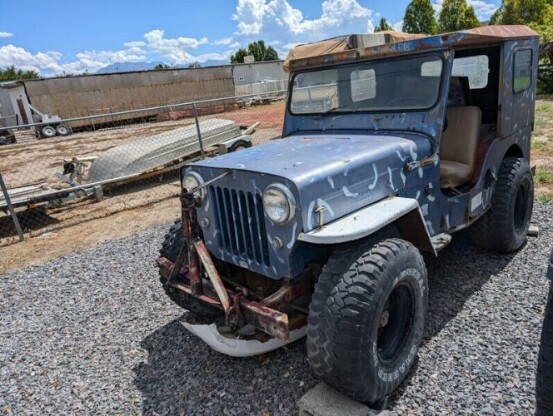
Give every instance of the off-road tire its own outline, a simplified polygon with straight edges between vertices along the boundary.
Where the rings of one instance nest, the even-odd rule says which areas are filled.
[[[488,250],[506,253],[515,251],[522,247],[526,241],[533,208],[534,191],[533,178],[528,163],[522,158],[507,157],[503,160],[499,169],[498,178],[492,198],[492,206],[484,215],[469,228],[474,243],[478,246]]]
[[[223,313],[219,309],[205,304],[193,297],[185,293],[174,288],[165,285],[166,279],[160,275],[160,280],[167,295],[171,300],[179,306],[189,311],[198,317],[207,318],[219,317]],[[171,227],[169,231],[166,235],[159,252],[161,256],[166,258],[173,262],[175,262],[180,251],[184,243],[184,236],[182,230],[182,222],[178,218]]]
[[[334,252],[323,269],[315,288],[310,307],[306,345],[310,366],[316,375],[335,388],[356,400],[371,403],[379,403],[393,392],[404,379],[413,363],[422,338],[427,302],[427,281],[425,264],[418,250],[410,243],[400,239],[390,238],[376,243],[368,241],[347,246]],[[381,327],[385,305],[391,311],[387,325]],[[391,330],[395,337],[384,336],[386,330]],[[406,297],[389,297],[393,293],[400,293]]]
[[[536,381],[536,402],[537,400],[536,412],[537,416],[549,416],[553,415],[553,282],[550,286],[549,293],[542,330],[540,349],[538,359],[538,363]]]

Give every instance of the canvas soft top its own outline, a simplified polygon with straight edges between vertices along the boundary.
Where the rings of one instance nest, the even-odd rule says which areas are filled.
[[[421,34],[412,34],[390,30],[369,34],[355,34],[336,37],[316,42],[298,45],[289,52],[283,66],[285,71],[289,71],[289,62],[306,58],[328,55],[333,53],[365,48],[391,43],[400,42],[426,36]]]
[[[537,33],[525,25],[492,25],[461,31],[429,36],[390,31],[366,35],[352,35],[299,46],[291,50],[284,64],[285,70],[290,70],[354,60],[363,58],[398,55],[412,53],[425,50],[440,49],[476,45],[493,44],[508,40],[538,37]]]

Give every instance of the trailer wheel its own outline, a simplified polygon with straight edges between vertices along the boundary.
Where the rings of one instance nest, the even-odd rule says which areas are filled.
[[[520,158],[508,157],[503,160],[499,169],[498,178],[492,198],[492,205],[487,213],[469,228],[474,243],[480,247],[490,250],[506,253],[519,249],[526,241],[533,208],[534,188],[532,175],[528,164],[525,160]]]
[[[245,149],[249,147],[251,147],[251,142],[249,142],[245,140],[238,140],[234,143],[233,143],[229,150],[229,152],[233,152]]]
[[[422,338],[427,301],[426,269],[421,255],[413,245],[401,239],[390,238],[375,244],[365,242],[335,251],[324,268],[316,285],[310,306],[306,346],[310,364],[315,374],[338,390],[357,400],[372,403],[379,403],[395,390],[407,375],[413,363]]]
[[[56,130],[53,126],[47,125],[48,126],[43,126],[40,131],[41,137],[46,138],[50,138],[56,136]]]
[[[71,132],[70,128],[68,126],[61,124],[60,124],[56,126],[56,131],[58,135],[62,136],[66,136],[70,134]]]
[[[213,318],[222,315],[222,311],[214,307],[205,304],[188,294],[171,287],[165,285],[166,279],[160,275],[160,280],[167,295],[171,300],[179,306],[189,311],[198,317],[205,318]],[[166,235],[159,253],[163,257],[175,262],[182,246],[184,243],[184,236],[182,230],[182,222],[178,218],[171,227],[169,231]]]

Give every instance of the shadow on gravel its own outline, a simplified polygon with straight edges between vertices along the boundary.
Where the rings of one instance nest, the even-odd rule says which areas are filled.
[[[303,394],[318,382],[311,374],[305,352],[304,341],[299,341],[283,349],[258,357],[243,359],[228,357],[213,351],[200,340],[186,331],[179,321],[175,320],[146,337],[140,346],[149,352],[148,363],[142,363],[135,367],[135,384],[143,394],[143,413],[147,415],[214,414],[292,414],[297,412],[295,404]],[[514,255],[498,255],[476,249],[467,233],[459,233],[439,257],[425,256],[429,279],[428,315],[423,340],[423,346],[439,333],[462,309],[467,300],[485,284],[491,276],[501,272],[509,263]],[[393,409],[395,402],[404,394],[401,386],[390,398],[388,409]],[[417,359],[407,379],[415,375],[418,364]]]
[[[318,382],[311,375],[306,357],[304,341],[301,340],[275,352],[252,358],[232,358],[213,351],[199,339],[189,333],[177,319],[145,337],[140,346],[149,352],[148,361],[134,367],[136,387],[141,391],[143,399],[142,408],[144,415],[205,415],[280,414],[297,414],[296,401]]]
[[[497,254],[479,249],[472,242],[468,231],[463,231],[456,234],[451,244],[442,251],[438,257],[424,254],[424,258],[428,272],[428,280],[429,290],[427,315],[421,348],[441,331],[463,308],[466,301],[484,285],[492,276],[499,273],[507,267],[516,253],[506,254]],[[402,396],[404,388],[408,385],[411,378],[417,372],[418,358],[406,379],[392,395],[389,402],[389,407],[393,409],[395,402]]]

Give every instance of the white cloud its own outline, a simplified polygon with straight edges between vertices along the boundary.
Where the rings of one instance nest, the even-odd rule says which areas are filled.
[[[209,43],[206,37],[198,39],[188,37],[166,38],[163,30],[156,29],[144,34],[144,40],[125,42],[121,50],[87,50],[77,53],[72,61],[63,62],[61,53],[52,51],[33,54],[23,48],[12,45],[0,46],[0,68],[13,65],[18,68],[38,71],[44,75],[50,75],[70,73],[94,72],[110,64],[130,62],[146,62],[153,59],[160,59],[172,64],[188,64],[194,62],[204,62],[208,60],[227,60],[232,52],[230,50],[223,53],[205,53],[194,57],[189,51]],[[233,39],[225,40],[220,45],[228,45]]]
[[[399,21],[395,23],[394,23],[391,25],[393,29],[393,30],[398,31],[402,31],[403,29],[403,19]]]
[[[130,41],[132,42],[127,42],[123,44],[123,46],[130,49],[133,48],[142,48],[147,45],[146,44],[146,43],[142,41]]]
[[[488,3],[482,0],[467,0],[470,5],[474,8],[477,18],[481,21],[485,21],[489,20],[492,14],[497,10],[498,6],[492,3]],[[433,5],[434,9],[438,15],[441,11],[444,0],[436,0]]]
[[[498,8],[495,4],[487,3],[481,0],[469,0],[469,2],[473,7],[477,16],[480,21],[486,21],[490,19],[492,15]]]
[[[164,30],[155,29],[143,35],[146,40],[146,47],[152,52],[160,55],[174,64],[183,64],[195,62],[195,58],[186,49],[195,49],[209,42],[206,36],[200,39],[184,37],[172,38],[164,38]]]
[[[320,16],[314,19],[306,19],[301,11],[295,8],[286,0],[239,0],[233,19],[238,22],[236,35],[252,40],[256,37],[263,37],[270,45],[273,40],[279,40],[283,43],[302,42],[302,43],[348,33],[363,32],[372,32],[374,28],[373,20],[374,14],[373,10],[364,7],[356,0],[325,0],[321,5],[322,10]]]
[[[12,37],[13,35],[13,33],[4,31],[0,31],[0,38],[5,38]]]
[[[231,37],[226,37],[228,38],[224,38],[216,40],[212,43],[215,45],[229,45],[233,42],[233,38]]]
[[[70,72],[81,72],[87,70],[93,72],[106,66],[113,63],[132,62],[139,62],[148,60],[145,52],[137,47],[134,47],[129,49],[116,51],[87,51],[81,52],[76,55],[77,61],[69,64],[66,64],[64,69],[68,70]]]
[[[226,61],[230,62],[230,57],[232,53],[230,50],[224,53],[208,53],[200,55],[196,58],[196,61],[201,63],[205,62],[209,60]]]
[[[62,71],[62,67],[59,62],[61,55],[59,52],[54,52],[50,51],[46,52],[39,52],[34,54],[22,48],[9,44],[8,45],[0,46],[0,67],[14,66],[24,70],[33,70],[39,72],[44,70],[52,72],[58,72]]]

